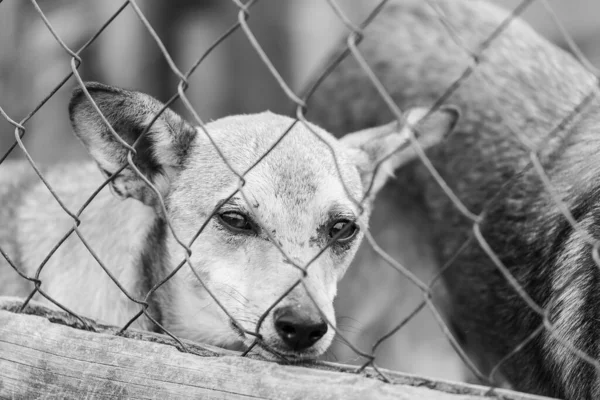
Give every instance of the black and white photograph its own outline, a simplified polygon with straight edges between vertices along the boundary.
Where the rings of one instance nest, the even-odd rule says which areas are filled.
[[[600,400],[600,1],[591,0],[0,0],[0,400],[63,399],[234,399]]]

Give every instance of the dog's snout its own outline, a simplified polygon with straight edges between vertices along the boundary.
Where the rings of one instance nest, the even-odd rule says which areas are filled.
[[[327,324],[316,311],[312,313],[308,312],[304,312],[300,309],[295,309],[292,307],[283,307],[275,311],[274,315],[276,331],[287,346],[294,350],[302,350],[311,346],[324,336],[328,329]]]

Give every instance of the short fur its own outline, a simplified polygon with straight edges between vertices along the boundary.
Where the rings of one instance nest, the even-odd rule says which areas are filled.
[[[339,141],[320,128],[297,123],[280,143],[245,176],[242,192],[231,196],[240,183],[232,169],[242,174],[258,160],[294,122],[291,118],[268,113],[227,117],[207,124],[206,129],[229,164],[225,163],[203,130],[193,126],[169,109],[156,118],[163,105],[148,95],[95,83],[86,84],[87,91],[114,131],[109,129],[81,88],[74,91],[69,107],[73,129],[96,161],[55,166],[41,171],[58,197],[75,214],[106,179],[128,164],[128,146],[135,144],[134,167],[124,168],[82,211],[77,233],[68,234],[75,224],[25,162],[0,164],[0,246],[19,269],[32,277],[56,244],[67,237],[43,266],[40,277],[43,290],[60,304],[81,315],[122,326],[140,310],[99,265],[98,258],[130,296],[141,299],[185,258],[185,250],[176,242],[190,243],[206,220],[205,228],[192,245],[190,259],[194,271],[187,264],[149,298],[151,314],[163,327],[178,337],[238,348],[250,345],[255,337],[242,334],[238,327],[254,333],[258,320],[302,274],[291,262],[304,267],[331,239],[331,227],[338,221],[354,222],[361,228],[353,240],[335,242],[312,263],[306,279],[271,311],[259,330],[264,340],[256,350],[263,353],[264,348],[293,359],[314,358],[325,351],[333,339],[333,328],[305,349],[282,340],[282,332],[277,332],[273,315],[297,313],[310,322],[326,319],[335,325],[333,305],[337,284],[353,257],[367,224],[372,198],[388,178],[389,172],[414,158],[415,152],[409,148],[393,151],[408,142],[409,130],[394,124],[359,132]],[[436,145],[453,126],[458,115],[450,107],[422,121],[421,144],[426,148]],[[0,294],[27,295],[31,288],[6,262],[0,260]],[[223,221],[223,213],[242,213],[252,228],[237,232]],[[373,179],[372,189],[362,212],[346,193],[342,180],[352,198],[360,200]],[[235,326],[209,295],[203,284],[212,291],[239,326]],[[157,329],[147,318],[140,318],[136,327]],[[424,111],[416,108],[407,117],[419,120]],[[337,157],[339,172],[331,153]],[[292,260],[285,258],[275,244]],[[89,245],[90,252],[78,235]]]
[[[459,107],[463,116],[454,133],[445,142],[427,153],[436,169],[470,211],[482,215],[481,232],[490,247],[526,291],[542,307],[550,307],[553,336],[546,330],[499,369],[516,389],[571,399],[600,399],[600,381],[598,371],[558,342],[567,341],[597,361],[600,356],[600,271],[592,258],[592,245],[566,221],[536,171],[530,165],[529,151],[519,137],[524,137],[537,151],[557,197],[564,201],[585,234],[600,240],[600,184],[599,103],[597,93],[575,120],[552,134],[554,128],[597,86],[597,79],[571,56],[544,40],[519,19],[512,21],[482,54],[474,71],[446,101]],[[468,0],[405,0],[389,3],[367,29],[359,50],[400,108],[431,105],[474,63],[468,52],[475,52],[509,14],[485,2]],[[453,306],[452,321],[457,334],[485,374],[543,322],[525,303],[474,239],[444,276]],[[319,87],[309,106],[311,120],[337,134],[387,122],[392,115],[359,65],[349,57]],[[414,189],[415,207],[425,206],[433,235],[421,238],[436,249],[440,265],[448,261],[473,231],[473,222],[464,217],[419,162],[398,171],[400,179]]]

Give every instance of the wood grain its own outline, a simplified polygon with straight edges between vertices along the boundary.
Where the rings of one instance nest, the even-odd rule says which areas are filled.
[[[240,357],[234,352],[186,343],[189,353],[179,351],[172,340],[161,335],[131,331],[126,338],[114,335],[115,327],[94,325],[95,333],[64,325],[75,321],[62,312],[50,311],[36,304],[27,310],[33,314],[18,314],[12,311],[17,308],[18,300],[0,298],[0,329],[0,398],[5,399],[64,399],[337,399],[375,399],[474,400],[484,399],[539,400],[543,398],[501,390],[485,397],[486,388],[476,386],[445,383],[438,387],[427,383],[432,381],[386,371],[396,384],[385,383],[372,377],[340,371],[343,367],[321,362],[316,368],[276,364],[272,362]]]

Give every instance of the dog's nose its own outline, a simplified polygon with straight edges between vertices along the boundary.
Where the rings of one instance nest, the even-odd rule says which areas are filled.
[[[287,346],[294,350],[303,350],[315,344],[320,338],[324,336],[328,328],[327,324],[316,311],[311,313],[289,307],[282,307],[274,312],[275,327],[278,334],[283,340]]]

